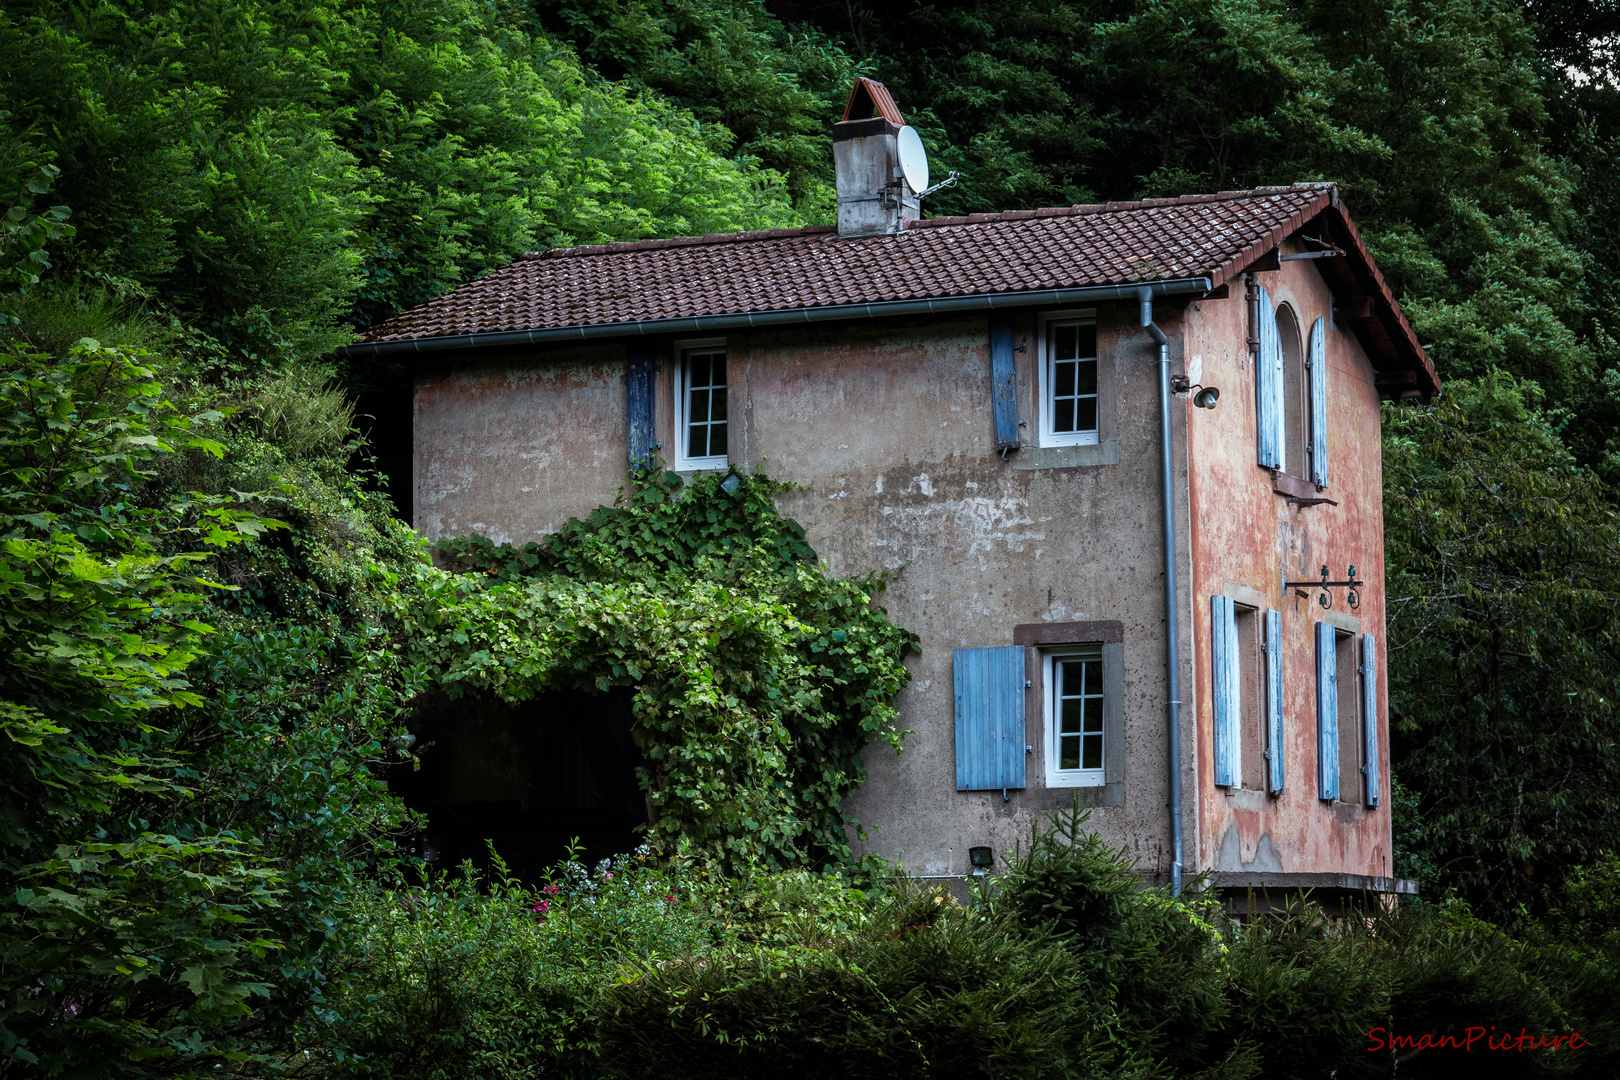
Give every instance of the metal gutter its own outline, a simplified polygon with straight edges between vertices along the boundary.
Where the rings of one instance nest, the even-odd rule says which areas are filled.
[[[1173,895],[1181,895],[1183,856],[1180,728],[1178,615],[1179,603],[1176,569],[1176,535],[1168,337],[1153,319],[1153,291],[1143,287],[1137,293],[1140,309],[1140,323],[1158,347],[1161,453],[1164,578],[1165,576],[1168,755],[1168,804],[1171,838],[1171,884]]]
[[[350,358],[529,345],[546,345],[643,336],[710,333],[717,331],[767,328],[886,317],[934,315],[1137,299],[1144,292],[1150,296],[1199,295],[1214,289],[1210,277],[1173,279],[1140,285],[1098,286],[1010,293],[993,293],[928,299],[810,307],[674,319],[664,319],[477,334],[434,336],[393,341],[356,343],[336,350],[343,358]]]

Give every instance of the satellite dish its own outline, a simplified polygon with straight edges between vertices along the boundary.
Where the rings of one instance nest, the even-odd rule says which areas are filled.
[[[901,128],[897,137],[899,164],[904,178],[914,192],[923,192],[929,185],[929,169],[927,155],[921,139],[915,128],[908,125]]]

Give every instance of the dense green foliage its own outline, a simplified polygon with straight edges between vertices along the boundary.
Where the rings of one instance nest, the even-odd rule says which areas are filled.
[[[1580,1050],[1462,1053],[1402,1048],[1396,1075],[1608,1076],[1620,1059],[1620,976],[1613,944],[1574,949],[1540,937],[1511,939],[1460,906],[1396,912],[1336,925],[1303,908],[1236,927],[1210,901],[1143,890],[1121,857],[1084,832],[1084,816],[1059,814],[970,905],[902,881],[858,892],[834,875],[750,873],[716,883],[691,863],[626,858],[591,871],[573,864],[536,893],[505,884],[482,894],[460,879],[370,892],[358,905],[365,928],[337,1014],[345,1025],[311,1031],[307,1048],[337,1076],[514,1078],[531,1075],[717,1077],[776,1075],[883,1077],[1385,1077],[1392,1069],[1387,1035],[1467,1038],[1468,1027],[1582,1037]],[[1613,871],[1587,891],[1612,898]]]
[[[1384,483],[1405,509],[1388,530],[1393,604],[1389,620],[1391,655],[1420,674],[1394,686],[1391,709],[1408,752],[1400,777],[1416,796],[1421,836],[1409,838],[1427,860],[1427,886],[1458,885],[1506,907],[1535,898],[1538,874],[1592,861],[1612,845],[1620,824],[1612,794],[1612,756],[1620,734],[1620,602],[1612,571],[1620,554],[1620,524],[1603,482],[1578,467],[1521,388],[1501,375],[1473,385],[1459,383],[1436,408],[1388,410]]]
[[[0,718],[8,743],[0,773],[0,849],[8,887],[0,899],[6,984],[0,1015],[12,1053],[55,1070],[83,1047],[157,1046],[238,1016],[243,995],[262,990],[258,961],[279,882],[265,870],[258,837],[215,822],[154,823],[128,811],[131,801],[177,804],[196,794],[177,773],[176,746],[156,722],[169,711],[203,704],[183,672],[206,648],[205,591],[219,585],[197,575],[214,548],[237,546],[272,526],[243,498],[145,490],[156,456],[186,447],[217,455],[223,448],[198,432],[213,415],[181,415],[163,400],[150,370],[128,355],[87,344],[53,367],[38,356],[0,354],[0,446],[4,447],[0,545]],[[75,1030],[65,1039],[50,1036],[67,1015]]]
[[[426,622],[413,649],[453,697],[482,690],[517,703],[553,686],[634,687],[637,730],[645,764],[637,771],[658,815],[648,835],[671,849],[683,841],[726,853],[728,864],[760,858],[778,865],[844,863],[851,857],[843,799],[865,776],[858,752],[874,737],[900,748],[892,699],[910,679],[901,661],[917,640],[872,605],[882,581],[830,579],[820,568],[799,524],[777,515],[771,498],[783,488],[761,476],[739,476],[732,492],[710,473],[684,486],[676,474],[653,471],[629,488],[616,507],[605,508],[520,551],[475,539],[442,545],[500,584],[461,601],[448,628]]]
[[[0,120],[0,191],[18,190],[41,164],[61,170],[54,197],[71,208],[77,235],[53,253],[59,273],[116,282],[127,295],[147,297],[227,347],[234,367],[317,357],[346,340],[347,330],[427,299],[526,250],[554,245],[783,224],[790,214],[778,177],[715,153],[727,135],[663,104],[591,78],[567,49],[530,35],[505,7],[462,0],[408,4],[204,2],[196,4],[63,5],[14,3],[0,13],[0,93],[11,112]]]
[[[281,388],[270,382],[254,401],[183,408],[144,357],[87,340],[55,359],[26,349],[41,306],[25,306],[12,351],[0,354],[0,396],[5,468],[0,519],[0,706],[9,748],[0,771],[0,859],[7,883],[0,940],[5,1058],[56,1074],[113,1065],[163,1076],[253,1054],[321,999],[325,954],[342,949],[340,907],[357,869],[387,850],[384,833],[403,817],[366,765],[380,754],[409,681],[381,631],[398,606],[400,584],[431,570],[418,540],[344,472],[341,430],[324,461],[291,459],[253,431]],[[132,325],[102,311],[99,320],[115,333]]]

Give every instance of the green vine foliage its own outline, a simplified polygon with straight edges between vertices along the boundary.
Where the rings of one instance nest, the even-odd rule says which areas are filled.
[[[799,524],[778,514],[772,498],[786,487],[762,475],[738,476],[732,492],[713,474],[684,483],[676,474],[653,469],[633,477],[616,501],[539,543],[517,549],[474,536],[443,542],[440,549],[486,582],[473,593],[465,575],[440,587],[457,592],[426,606],[412,648],[450,697],[489,693],[516,703],[550,688],[634,686],[638,738],[643,760],[639,777],[657,812],[649,838],[667,848],[703,848],[728,866],[849,864],[853,859],[849,835],[859,827],[840,806],[865,777],[859,751],[874,738],[901,747],[893,698],[910,680],[902,661],[919,640],[871,603],[884,586],[879,578],[837,579],[821,570]]]

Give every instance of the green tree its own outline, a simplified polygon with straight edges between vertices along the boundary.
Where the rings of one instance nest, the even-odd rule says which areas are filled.
[[[1484,909],[1509,917],[1520,902],[1538,908],[1544,901],[1540,886],[1610,850],[1620,821],[1611,792],[1615,756],[1620,747],[1620,595],[1612,570],[1620,553],[1620,526],[1605,484],[1577,466],[1536,404],[1535,387],[1494,375],[1476,383],[1454,380],[1445,399],[1427,408],[1386,408],[1385,481],[1390,604],[1389,633],[1394,771],[1417,802],[1406,811],[1410,851],[1396,854],[1404,872],[1425,865],[1439,870],[1425,885],[1455,888]]]
[[[74,211],[78,235],[58,250],[59,274],[122,283],[228,348],[228,363],[240,372],[313,359],[349,340],[352,330],[452,287],[532,247],[781,225],[796,220],[778,175],[728,155],[732,138],[659,101],[588,77],[570,51],[529,33],[504,9],[462,0],[416,5],[197,0],[179,5],[141,2],[116,8],[24,3],[0,12],[0,97],[28,120],[0,157],[0,188],[20,188],[27,172],[46,162],[61,170],[57,196]]]
[[[282,945],[265,932],[282,887],[254,838],[206,815],[154,822],[152,808],[187,804],[197,794],[180,773],[178,748],[160,724],[166,716],[202,703],[185,672],[207,648],[206,592],[222,587],[205,573],[213,554],[276,528],[243,498],[149,489],[154,459],[187,447],[212,456],[223,449],[198,431],[218,415],[181,413],[165,400],[150,370],[134,357],[87,342],[58,364],[40,355],[0,353],[0,724],[8,749],[0,766],[0,865],[8,888],[0,896],[0,1031],[6,1057],[53,1074],[171,1058],[185,1045],[206,1061],[235,1054],[234,1041],[219,1034],[248,1012],[246,1001],[268,989],[258,978],[263,954]]]
[[[721,126],[729,135],[723,150],[757,158],[786,177],[794,199],[807,216],[831,219],[831,121],[838,118],[859,65],[827,33],[811,25],[786,26],[761,0],[535,0],[533,10],[547,33],[574,44],[585,62],[601,75],[627,86],[655,90],[705,123]]]

